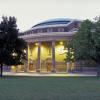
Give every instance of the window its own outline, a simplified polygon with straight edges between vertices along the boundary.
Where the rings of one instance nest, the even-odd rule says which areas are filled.
[[[37,32],[38,33],[42,33],[43,32],[42,29],[38,29]]]
[[[51,28],[47,28],[47,32],[52,32],[54,30]]]
[[[58,32],[64,32],[64,28],[58,28]]]

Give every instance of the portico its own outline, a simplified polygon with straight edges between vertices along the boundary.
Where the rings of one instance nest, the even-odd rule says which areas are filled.
[[[29,72],[41,72],[45,71],[50,72],[62,71],[66,71],[67,70],[66,65],[66,61],[64,60],[66,57],[66,49],[68,48],[64,48],[64,43],[70,41],[68,40],[72,37],[70,35],[65,37],[66,36],[62,36],[55,34],[57,35],[46,36],[48,35],[44,36],[44,34],[42,39],[42,36],[40,40],[39,37],[40,39],[39,35],[36,39],[39,41],[37,41],[34,39],[31,40],[32,39],[29,39],[30,41],[28,43],[27,56],[28,54],[27,58],[28,56],[26,63],[28,73]],[[63,34],[61,33],[60,33],[61,35]],[[52,38],[51,40],[50,38],[52,37]],[[47,39],[49,38],[50,39],[50,40]],[[72,34],[74,34],[73,32]]]
[[[58,19],[56,20],[52,20],[43,22],[33,26],[30,30],[24,32],[19,35],[19,38],[23,38],[27,43],[28,47],[27,45],[26,55],[27,53],[27,61],[26,59],[24,66],[24,71],[22,67],[21,67],[20,71],[33,72],[66,72],[67,68],[65,59],[66,57],[66,53],[68,49],[66,48],[64,48],[64,44],[69,42],[71,40],[73,35],[77,32],[77,28],[79,27],[80,21],[76,20],[66,19]]]

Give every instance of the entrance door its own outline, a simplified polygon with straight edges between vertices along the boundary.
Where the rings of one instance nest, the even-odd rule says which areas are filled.
[[[51,58],[47,58],[46,61],[46,67],[47,71],[51,71],[52,69],[52,59]]]
[[[33,65],[33,63],[30,63],[29,66],[29,71],[33,71],[34,70]]]
[[[47,71],[51,71],[52,69],[52,63],[51,62],[47,62],[47,66],[45,67],[47,67]]]

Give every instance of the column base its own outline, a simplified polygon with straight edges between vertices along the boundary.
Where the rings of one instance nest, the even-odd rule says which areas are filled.
[[[50,72],[55,73],[56,73],[56,70],[54,69]]]
[[[39,73],[40,71],[40,69],[36,69],[36,72]]]
[[[26,73],[30,71],[26,70],[24,70],[25,73],[26,71]]]
[[[24,72],[28,72],[28,69],[26,68],[25,67]]]

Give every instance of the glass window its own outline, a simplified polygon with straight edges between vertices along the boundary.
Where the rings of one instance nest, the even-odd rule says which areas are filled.
[[[58,28],[58,32],[64,32],[64,28]]]
[[[52,32],[53,29],[51,28],[47,28],[47,32]]]

